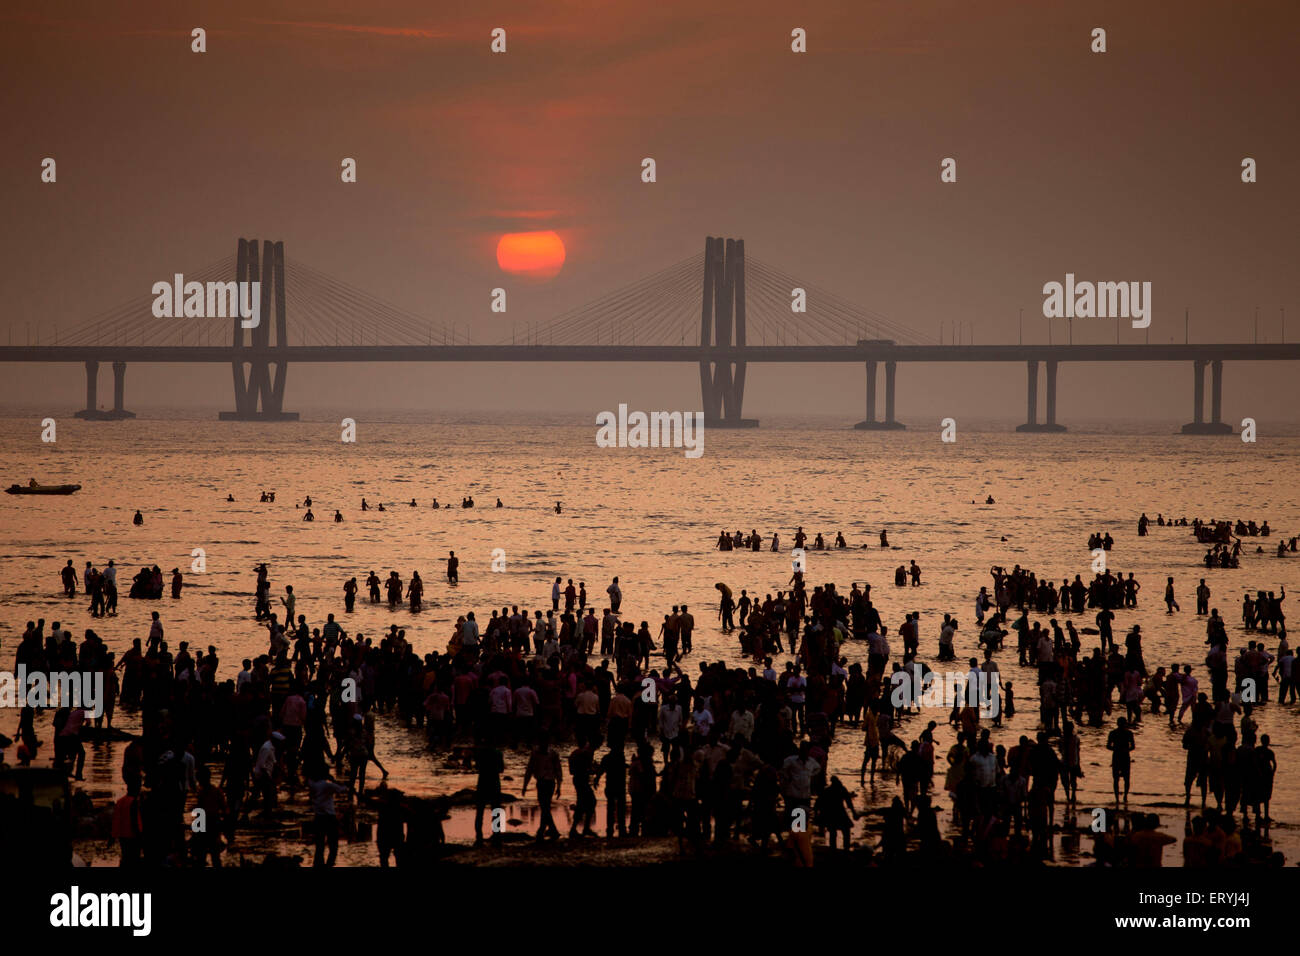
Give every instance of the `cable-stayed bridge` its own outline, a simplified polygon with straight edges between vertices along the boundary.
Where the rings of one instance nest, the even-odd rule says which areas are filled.
[[[1183,431],[1207,434],[1231,432],[1221,415],[1223,361],[1300,360],[1300,345],[1274,344],[994,345],[944,344],[877,313],[862,308],[746,254],[743,240],[709,238],[704,251],[546,322],[516,327],[507,341],[474,342],[471,330],[410,313],[284,255],[283,243],[240,239],[236,254],[183,277],[185,283],[258,283],[257,326],[248,329],[232,309],[227,321],[190,322],[154,316],[155,295],[144,296],[33,343],[0,345],[0,362],[84,362],[87,378],[86,405],[79,417],[101,419],[133,417],[125,407],[125,373],[128,363],[219,363],[231,366],[236,407],[220,417],[237,420],[284,420],[298,417],[283,408],[288,366],[300,363],[416,362],[637,362],[698,364],[705,423],[714,427],[755,427],[742,413],[747,368],[750,363],[863,363],[867,379],[866,417],[858,429],[897,429],[895,390],[899,362],[1026,362],[1027,415],[1021,431],[1064,431],[1056,419],[1057,376],[1060,362],[1187,361],[1194,367],[1194,419]],[[112,410],[98,407],[99,364],[112,364],[115,385]],[[1039,365],[1045,366],[1045,419],[1038,421]],[[877,415],[877,372],[884,364],[884,417]],[[1205,410],[1205,368],[1211,371],[1211,409]]]

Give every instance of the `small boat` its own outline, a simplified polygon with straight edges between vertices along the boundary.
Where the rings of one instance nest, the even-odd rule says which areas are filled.
[[[6,493],[13,495],[68,495],[80,490],[82,486],[78,484],[48,485],[38,485],[34,481],[25,486],[15,484],[6,489]]]

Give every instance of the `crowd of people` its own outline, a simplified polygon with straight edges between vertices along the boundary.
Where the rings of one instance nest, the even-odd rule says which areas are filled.
[[[919,611],[904,612],[895,649],[867,582],[808,584],[797,560],[788,587],[759,597],[718,582],[717,622],[750,663],[695,659],[695,637],[702,625],[684,602],[638,624],[625,613],[618,577],[596,605],[582,580],[554,578],[548,607],[513,605],[459,615],[445,646],[418,651],[396,624],[376,636],[348,633],[333,613],[313,629],[288,584],[273,610],[269,565],[256,567],[253,617],[267,632],[266,653],[245,659],[234,678],[221,680],[219,650],[167,642],[160,614],[119,659],[90,628],[79,644],[58,623],[30,622],[17,649],[17,664],[103,673],[113,702],[97,719],[70,705],[55,715],[55,764],[80,777],[86,754],[79,742],[91,725],[111,726],[116,704],[139,712],[142,732],[125,747],[113,825],[124,865],[220,861],[254,814],[273,820],[283,799],[309,801],[318,865],[335,862],[342,818],[364,806],[378,812],[380,861],[412,862],[437,853],[440,829],[388,783],[374,740],[378,716],[422,735],[431,751],[467,754],[477,776],[475,829],[480,841],[502,839],[484,820],[502,807],[506,752],[528,754],[520,795],[534,787],[539,810],[538,842],[559,837],[554,806],[568,784],[575,795],[568,836],[581,840],[595,835],[602,787],[605,836],[675,838],[681,847],[784,844],[796,862],[811,863],[813,832],[819,828],[831,847],[896,862],[910,848],[929,860],[959,857],[989,863],[1051,858],[1057,833],[1072,828],[1083,761],[1079,727],[1103,727],[1120,710],[1107,739],[1116,825],[1095,834],[1094,856],[1108,863],[1158,862],[1166,836],[1148,813],[1126,813],[1140,726],[1157,715],[1182,730],[1187,811],[1199,789],[1200,810],[1183,845],[1187,862],[1273,861],[1265,838],[1277,756],[1257,722],[1276,678],[1278,704],[1297,700],[1295,657],[1286,640],[1284,590],[1243,597],[1242,626],[1257,637],[1231,657],[1226,626],[1203,578],[1195,591],[1197,614],[1206,618],[1206,659],[1148,668],[1137,622],[1117,641],[1115,615],[1136,609],[1141,586],[1130,572],[1055,581],[1026,568],[995,566],[974,600],[974,630],[959,654],[959,619],[945,613],[934,652],[936,663],[963,660],[954,689],[936,711],[924,692],[942,676],[925,664]],[[858,782],[897,787],[872,841],[853,833],[862,808],[832,765],[858,767]],[[368,573],[369,601],[420,610],[424,581]],[[31,707],[18,721],[19,763],[30,764],[42,753]],[[1032,733],[999,738],[1023,698],[1037,700],[1038,726]],[[88,566],[81,583],[94,596],[116,577],[112,561],[101,573]],[[360,585],[356,576],[345,582],[343,613],[353,612]],[[197,806],[214,824],[200,833],[189,826],[187,812]],[[72,561],[59,571],[65,594],[77,593]],[[894,583],[920,585],[916,561]],[[1164,600],[1170,615],[1178,608],[1172,576]],[[458,584],[457,558],[447,557],[447,583]],[[160,588],[157,566],[135,576]],[[371,764],[381,773],[379,787],[366,788]],[[998,660],[1013,633],[1016,658]],[[860,740],[861,760],[841,754]],[[865,662],[848,642],[865,642]]]

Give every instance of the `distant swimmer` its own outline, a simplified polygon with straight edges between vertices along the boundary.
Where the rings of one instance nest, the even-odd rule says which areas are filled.
[[[306,496],[303,502],[303,506],[310,509],[312,505],[312,500],[310,496]]]
[[[462,504],[462,508],[470,508],[474,507],[474,502],[472,496],[467,496],[469,497],[464,498]]]
[[[361,501],[361,508],[362,512],[370,510],[368,504],[364,496]]]
[[[459,561],[454,552],[455,551],[451,551],[447,560],[447,566],[446,571],[449,584],[454,585],[458,585],[458,569]]]
[[[562,509],[561,504],[558,500],[555,505],[554,512],[557,514],[562,514]]]
[[[880,542],[880,547],[884,548],[888,548],[889,546],[886,530],[882,529],[879,536]]]
[[[232,494],[228,494],[226,501],[229,502],[234,502],[235,500]]]
[[[417,507],[417,503],[415,499],[413,498],[409,503],[410,508],[411,507]]]
[[[141,513],[138,509],[134,514],[133,523],[134,525],[139,526],[143,524],[144,520]]]
[[[340,512],[337,509],[334,516],[334,522],[340,522],[344,520]]]
[[[496,507],[498,508],[502,508],[504,507],[501,499],[498,497],[496,501]]]
[[[377,510],[380,512],[384,512],[385,510],[384,504],[382,502],[378,504]]]
[[[995,504],[995,499],[990,495],[986,497],[985,505],[991,505]]]
[[[314,521],[314,515],[309,507],[303,517],[302,521]]]
[[[432,503],[432,508],[435,509],[441,508],[440,507],[439,503],[435,496]]]
[[[835,548],[846,548],[847,544],[842,532],[837,532],[835,543]]]

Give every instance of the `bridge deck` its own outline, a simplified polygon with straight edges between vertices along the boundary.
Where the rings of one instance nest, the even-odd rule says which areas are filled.
[[[289,346],[282,348],[232,350],[229,346],[0,346],[0,362],[79,362],[216,363],[259,360],[298,363],[419,362],[619,362],[686,363],[705,361],[742,361],[754,363],[853,363],[869,361],[900,362],[989,362],[1234,361],[1284,361],[1300,359],[1300,344],[1215,343],[1211,344],[1007,345],[884,345],[699,347],[695,346],[524,345]]]

